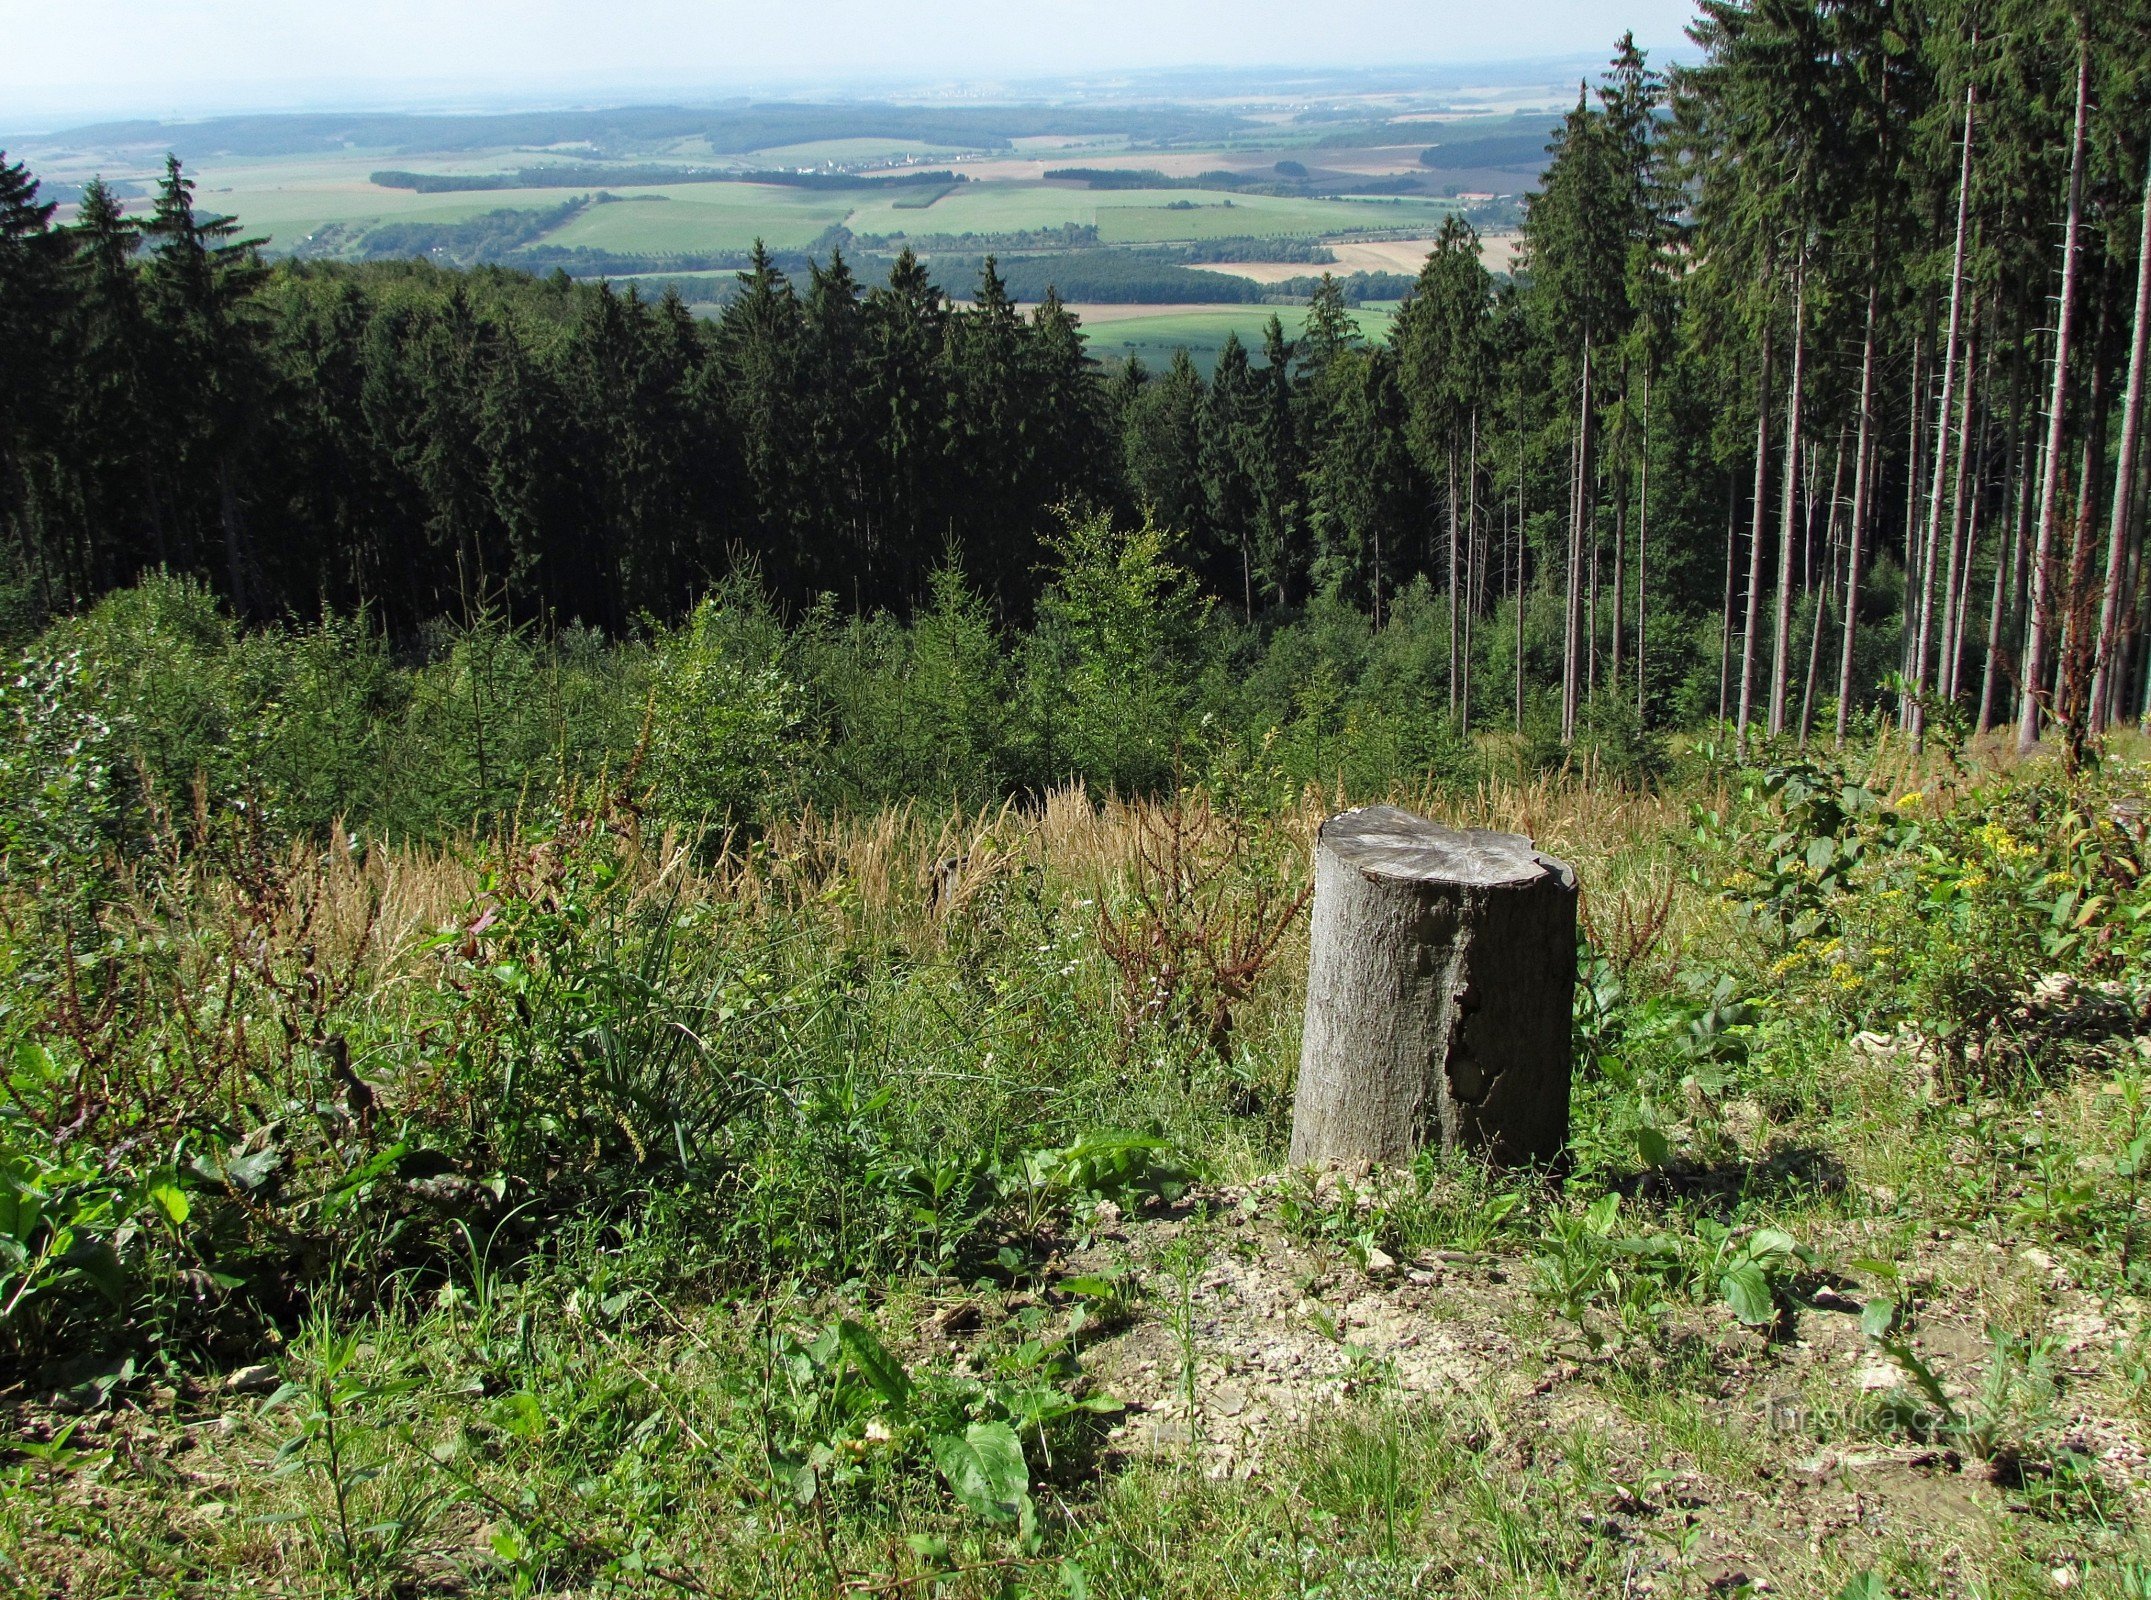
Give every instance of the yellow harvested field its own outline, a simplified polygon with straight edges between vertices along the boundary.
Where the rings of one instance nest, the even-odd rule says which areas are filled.
[[[1194,270],[1239,276],[1263,284],[1280,283],[1297,277],[1318,275],[1325,270],[1336,270],[1316,263],[1294,262],[1249,262],[1245,263],[1190,263]]]

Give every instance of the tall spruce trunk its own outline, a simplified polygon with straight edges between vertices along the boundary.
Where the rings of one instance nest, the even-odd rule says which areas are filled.
[[[1912,358],[1911,387],[1908,403],[1907,485],[1903,541],[1905,596],[1901,617],[1900,674],[1910,680],[1912,649],[1917,619],[1914,611],[1920,546],[1920,485],[1924,481],[1925,443],[1926,348],[1924,333],[1915,335]],[[1901,717],[1905,707],[1898,708]]]
[[[1948,317],[1941,398],[1935,421],[1935,444],[1922,553],[1919,609],[1910,675],[1910,697],[1904,721],[1916,748],[1924,737],[1930,639],[1933,633],[1937,550],[1941,537],[1942,510],[1950,456],[1951,415],[1958,377],[1969,210],[1969,192],[1975,123],[1976,87],[1969,81],[1966,87]]]
[[[1811,730],[1813,705],[1817,689],[1825,617],[1833,587],[1827,572],[1822,581],[1808,584],[1813,600],[1813,615],[1798,727],[1798,743],[1804,750]],[[1826,566],[1833,564],[1839,541],[1838,528],[1844,459],[1844,436],[1842,426],[1834,457],[1824,536]]]
[[[1585,527],[1592,520],[1591,419],[1592,346],[1588,333],[1583,341],[1577,429],[1577,438],[1566,599],[1562,732],[1563,743],[1574,741],[1582,667],[1583,596],[1582,592]]]
[[[1964,360],[1965,380],[1959,397],[1954,482],[1942,595],[1939,642],[1935,678],[1938,694],[1945,703],[1955,698],[1955,663],[1961,610],[1960,569],[1964,559],[1967,484],[1977,480],[1968,468],[1974,450],[1973,419],[1978,336],[1976,324],[1967,335]],[[1925,724],[1924,711],[1919,722],[1923,732]]]
[[[1841,746],[1845,738],[1852,699],[1858,607],[1872,471],[1876,334],[1879,309],[1879,263],[1871,263],[1864,323],[1853,498],[1849,522],[1845,604],[1834,739]]]
[[[2027,453],[2024,447],[2022,399],[2024,362],[2021,327],[2011,343],[2009,418],[2007,425],[2008,459],[2004,472],[2002,499],[2003,524],[1996,534],[1995,564],[1987,634],[1987,650],[1976,730],[1981,735],[1992,729],[1994,706],[2001,675],[2001,653],[2009,588],[2017,559],[2015,537],[2018,521],[2014,509],[2018,503]]]
[[[1612,564],[1612,586],[1609,604],[1611,620],[1608,672],[1608,684],[1618,684],[1623,672],[1623,637],[1626,602],[1625,578],[1627,554],[1628,497],[1624,481],[1616,504]]]
[[[1806,252],[1804,245],[1795,265],[1795,305],[1793,346],[1786,421],[1777,583],[1769,707],[1769,732],[1774,737],[1783,734],[1790,669],[1790,632],[1796,564],[1794,559],[1802,426],[1806,319]]]
[[[1761,619],[1765,521],[1768,492],[1768,436],[1771,363],[1771,343],[1766,329],[1758,385],[1758,409],[1752,517],[1736,728],[1736,753],[1744,758],[1747,732],[1752,714],[1756,639]]]
[[[2078,268],[2090,79],[2089,41],[2080,29],[2078,69],[2059,308],[2057,318],[2047,437],[2043,461],[2037,540],[2030,576],[2031,594],[2017,741],[2019,753],[2029,753],[2037,743],[2053,627],[2052,574],[2060,510],[2065,415]]]
[[[1600,589],[1600,559],[1602,542],[1596,517],[1601,485],[1594,474],[1588,508],[1587,536],[1589,546],[1584,624],[1584,696],[1586,703],[1595,695],[1599,647],[1598,604]]]
[[[1979,730],[1982,734],[2000,723],[2000,690],[2004,677],[2016,677],[2015,669],[2005,669],[2006,660],[2021,660],[2024,637],[2024,593],[2031,564],[2031,485],[2036,474],[2040,448],[2025,436],[2018,444],[2018,474],[2009,505],[2009,590],[2005,599],[1996,586],[1996,609],[1988,621],[1988,680],[1980,691]]]
[[[1465,479],[1465,540],[1463,626],[1463,647],[1457,669],[1459,680],[1456,715],[1459,728],[1468,730],[1470,723],[1472,660],[1474,621],[1477,609],[1476,585],[1483,583],[1484,555],[1480,548],[1476,498],[1477,476],[1477,412],[1474,408],[1470,420],[1470,442]],[[1455,624],[1452,620],[1452,640],[1455,636]],[[1455,606],[1452,600],[1452,619],[1455,614]]]
[[[1729,692],[1738,507],[1738,484],[1736,475],[1729,469],[1727,473],[1727,504],[1723,600],[1721,608],[1721,636],[1718,720],[1721,727],[1727,722],[1730,709]]]
[[[1451,719],[1455,720],[1459,707],[1459,596],[1458,592],[1459,540],[1457,443],[1452,426],[1447,451],[1447,508],[1448,706]]]
[[[1525,699],[1526,525],[1525,492],[1525,442],[1520,393],[1518,399],[1518,416],[1515,547],[1514,656],[1514,707],[1515,729],[1519,735],[1523,732]]]
[[[1651,370],[1647,360],[1643,379],[1642,444],[1639,463],[1639,491],[1637,537],[1637,613],[1636,638],[1637,713],[1639,725],[1645,723],[1647,710],[1648,568],[1648,538],[1649,474],[1651,437]]]
[[[2108,534],[2106,572],[2090,707],[2093,731],[2102,730],[2111,716],[2119,674],[2116,645],[2128,573],[2147,345],[2151,340],[2151,160],[2147,160],[2140,223],[2138,264],[2129,365]]]
[[[1944,663],[1944,696],[1953,702],[1962,694],[1964,645],[1971,619],[1971,594],[1988,493],[1990,443],[1993,423],[1990,401],[1992,360],[1989,356],[1987,375],[1980,380],[1981,405],[1974,442],[1965,446],[1966,458],[1970,463],[1969,490],[1961,477],[1958,492],[1958,516],[1963,525],[1961,574],[1952,610]]]

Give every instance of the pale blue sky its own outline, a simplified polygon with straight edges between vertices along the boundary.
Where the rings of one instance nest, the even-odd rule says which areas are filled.
[[[961,0],[930,6],[870,0],[44,0],[0,0],[0,128],[44,123],[73,112],[233,110],[318,103],[436,102],[519,94],[605,97],[839,84],[857,78],[966,80],[1195,65],[1392,66],[1596,54],[1628,27],[1648,46],[1678,45],[1691,0],[1065,0],[996,6]]]

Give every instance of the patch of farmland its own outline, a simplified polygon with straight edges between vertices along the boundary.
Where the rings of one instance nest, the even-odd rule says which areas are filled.
[[[1056,228],[1065,223],[1096,223],[1099,209],[1095,197],[1086,191],[1029,182],[966,183],[934,205],[929,230],[938,233],[997,233]],[[894,205],[903,196],[893,189],[888,199],[852,197],[857,202],[847,225],[858,234],[886,234],[918,231],[925,220]]]
[[[1342,276],[1354,272],[1387,272],[1416,276],[1436,242],[1432,237],[1395,240],[1330,240],[1328,246],[1337,261],[1327,268],[1294,263],[1248,262],[1191,264],[1198,270],[1227,273],[1261,283],[1275,283],[1328,270]],[[1481,235],[1481,261],[1490,272],[1509,272],[1520,244],[1520,235],[1504,233]]]
[[[546,238],[547,245],[603,250],[623,254],[673,254],[748,249],[758,237],[772,249],[801,249],[834,223],[842,222],[851,208],[848,195],[751,184],[709,184],[618,191],[624,199],[658,198],[665,202],[594,206]]]
[[[1113,202],[1096,207],[1101,239],[1109,243],[1149,243],[1237,236],[1310,236],[1381,229],[1431,229],[1456,208],[1452,202],[1414,199],[1326,200],[1195,190],[1111,191]]]
[[[834,165],[844,166],[915,159],[938,161],[973,153],[985,147],[874,137],[856,137],[813,140],[761,149],[751,153],[750,163],[779,167]]]
[[[1088,354],[1107,363],[1135,355],[1154,371],[1168,364],[1177,349],[1186,348],[1199,371],[1211,372],[1228,335],[1237,334],[1241,343],[1259,358],[1265,326],[1272,315],[1278,317],[1288,338],[1297,338],[1307,317],[1304,306],[1136,306],[1083,304],[1072,307],[1085,326]],[[1386,307],[1361,307],[1350,313],[1363,338],[1373,341],[1385,337],[1394,311]]]

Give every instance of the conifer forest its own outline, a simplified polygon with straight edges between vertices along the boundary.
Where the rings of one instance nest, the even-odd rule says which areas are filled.
[[[1559,108],[1517,200],[1323,169],[1323,125],[1238,172],[1173,164],[1175,139],[1252,140],[1224,111],[1150,108],[1127,163],[1043,173],[1212,232],[1106,251],[1097,222],[932,233],[933,208],[989,189],[950,161],[878,180],[916,236],[833,230],[721,269],[529,251],[615,194],[410,224],[408,256],[287,247],[225,209],[182,142],[152,182],[55,179],[0,151],[0,1588],[30,1596],[1470,1596],[2151,1594],[2151,570],[2151,11],[2123,0],[1699,0],[1685,50],[1662,62],[1627,35]],[[1568,1144],[1551,1167],[1430,1142],[1406,1167],[1291,1165],[1320,824],[1376,801],[1529,837],[1580,881]],[[871,180],[837,169],[574,164],[559,177],[404,170],[372,177],[399,204],[558,184],[759,185],[833,205]],[[1278,307],[1258,337],[1155,358],[1102,352],[1101,311],[1154,302]],[[1368,264],[1397,228],[1258,238],[1263,216],[1378,217],[1402,195],[1438,221],[1409,280]],[[1074,112],[995,110],[1019,140]]]

